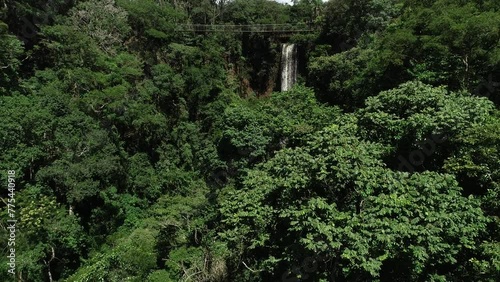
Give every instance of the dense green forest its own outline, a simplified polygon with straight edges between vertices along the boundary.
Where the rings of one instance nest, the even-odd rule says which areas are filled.
[[[200,281],[500,281],[500,0],[297,0],[291,5],[265,0],[0,0],[0,180],[2,187],[0,281]],[[180,31],[178,26],[191,24],[216,25],[286,24],[307,26],[313,32],[287,33]],[[299,78],[291,91],[279,91],[281,44],[292,43],[298,46]],[[9,202],[17,220],[15,231],[15,270],[10,265]],[[7,189],[14,180],[16,193]]]

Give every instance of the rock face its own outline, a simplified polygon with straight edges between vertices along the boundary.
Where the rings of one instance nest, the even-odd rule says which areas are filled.
[[[287,91],[295,84],[297,77],[297,49],[295,44],[289,44],[287,43],[282,45],[281,64],[281,91]]]

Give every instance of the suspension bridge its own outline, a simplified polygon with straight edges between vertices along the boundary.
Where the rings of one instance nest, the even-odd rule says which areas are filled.
[[[175,26],[175,31],[180,32],[220,32],[243,33],[303,33],[312,32],[315,30],[313,28],[305,24],[294,25],[290,24],[263,24],[241,25],[219,24],[180,24]]]

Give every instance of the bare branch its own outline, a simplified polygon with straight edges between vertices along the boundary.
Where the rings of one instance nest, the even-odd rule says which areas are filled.
[[[254,270],[247,266],[245,262],[243,261],[242,260],[243,265],[249,270],[250,270],[250,271],[255,273],[256,272],[261,272],[261,270]]]

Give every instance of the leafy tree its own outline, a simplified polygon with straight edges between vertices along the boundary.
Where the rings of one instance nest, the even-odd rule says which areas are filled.
[[[73,26],[78,30],[94,39],[94,41],[98,43],[100,48],[106,52],[113,54],[116,52],[112,49],[118,46],[120,46],[130,31],[127,21],[127,15],[126,11],[116,6],[115,1],[113,0],[97,1],[92,0],[83,2],[78,5],[70,11],[69,19],[69,24]]]
[[[444,163],[444,169],[450,173],[454,173],[467,194],[478,195],[481,199],[481,203],[483,211],[492,219],[488,228],[488,235],[484,238],[482,246],[477,250],[477,257],[470,262],[473,266],[475,271],[471,272],[464,271],[463,276],[475,280],[494,281],[500,270],[498,263],[498,248],[500,240],[498,231],[500,227],[498,197],[499,197],[498,154],[498,132],[499,126],[497,117],[492,117],[483,123],[474,125],[468,128],[457,137],[455,143],[456,150],[452,156]]]
[[[288,147],[293,147],[303,143],[310,134],[335,121],[338,113],[337,109],[330,109],[318,103],[309,89],[302,87],[298,87],[294,90],[284,93],[275,93],[270,98],[249,104],[242,102],[231,105],[225,110],[223,118],[217,127],[222,129],[219,144],[219,151],[229,163],[229,172],[237,167],[241,170],[266,160],[279,150]]]
[[[83,231],[79,217],[72,213],[68,214],[67,209],[56,202],[56,198],[52,196],[47,187],[33,186],[28,186],[16,195],[17,218],[16,255],[18,279],[33,281],[57,280],[71,273],[72,269],[79,266],[80,258],[88,248],[89,239]],[[8,281],[8,277],[3,277]]]
[[[378,95],[367,99],[365,108],[359,110],[359,122],[363,136],[369,140],[376,140],[382,143],[391,145],[394,149],[394,153],[387,159],[391,160],[390,166],[396,168],[396,162],[400,170],[402,164],[400,156],[409,158],[415,169],[438,170],[446,158],[452,155],[453,146],[444,146],[440,144],[445,140],[451,140],[471,126],[484,123],[494,109],[494,105],[486,99],[471,97],[466,93],[453,93],[441,88],[436,88],[417,82],[408,82],[395,89],[382,92]]]
[[[225,230],[220,235],[237,251],[235,255],[250,268],[258,272],[261,280],[275,279],[279,277],[317,280],[324,279],[363,281],[370,279],[379,279],[385,281],[431,279],[453,277],[453,264],[462,259],[462,255],[479,244],[478,239],[487,222],[476,199],[461,197],[458,184],[451,175],[428,173],[411,175],[386,170],[379,159],[385,149],[379,145],[360,140],[351,134],[357,129],[351,126],[332,126],[316,134],[307,146],[282,151],[273,159],[249,173],[244,182],[243,188],[230,192],[229,199],[221,204],[222,221]],[[316,259],[316,270],[294,267],[309,257],[321,256],[321,261]],[[233,267],[240,271],[247,271],[238,263]]]
[[[474,94],[489,96],[491,100],[496,101],[496,88],[490,78],[495,76],[498,68],[498,14],[494,7],[461,1],[429,1],[424,5],[407,0],[401,11],[401,16],[393,20],[382,20],[383,24],[374,24],[381,27],[361,35],[366,31],[357,26],[366,22],[361,15],[355,16],[355,21],[344,29],[341,23],[338,31],[331,31],[345,37],[335,39],[335,43],[342,42],[337,51],[345,51],[357,45],[344,38],[353,39],[362,36],[358,46],[362,49],[343,55],[335,55],[331,58],[323,58],[313,59],[310,66],[313,86],[324,95],[325,91],[328,95],[324,100],[333,103],[344,104],[353,102],[356,108],[367,97],[384,90],[389,90],[409,80],[418,80],[435,86],[446,85],[451,90],[466,90]],[[339,10],[330,0],[330,8],[343,13],[342,7],[365,14],[364,9],[355,5],[340,6]],[[327,22],[324,33],[338,25]],[[334,19],[348,19],[350,18],[334,16]],[[385,19],[383,15],[372,19]],[[342,67],[347,67],[348,71],[344,71]],[[335,98],[339,94],[342,99]]]
[[[235,0],[228,3],[225,9],[225,16],[224,18],[226,22],[231,22],[235,24],[285,24],[289,19],[287,13],[287,7],[274,1],[264,0],[253,0],[249,1]]]
[[[366,97],[372,95],[372,90],[367,84],[371,82],[363,79],[359,75],[363,70],[367,68],[367,63],[374,54],[373,50],[367,49],[354,48],[345,52],[339,53],[332,56],[324,56],[312,57],[308,66],[308,81],[316,90],[317,95],[320,100],[331,104],[338,105],[347,110],[351,110],[361,107]]]
[[[14,88],[17,84],[17,80],[19,77],[19,69],[21,62],[20,58],[24,51],[22,43],[13,36],[7,33],[8,26],[4,22],[0,21],[0,67],[1,71],[0,80],[0,95],[10,95],[9,90]]]
[[[157,2],[149,0],[143,1],[122,1],[117,1],[118,5],[127,11],[128,15],[128,19],[136,40],[134,40],[134,50],[138,51],[144,55],[148,54],[138,48],[144,47],[151,48],[153,51],[157,49],[154,43],[165,41],[169,41],[178,37],[173,31],[176,23],[184,22],[186,16],[184,12],[179,9],[176,9],[166,1]]]
[[[398,16],[401,8],[400,1],[390,0],[335,0],[326,2],[323,20],[322,36],[322,40],[327,42],[335,46],[336,50],[341,51],[345,51],[356,45],[356,41],[361,38],[363,34],[376,32],[384,30],[394,18]]]
[[[73,275],[66,280],[69,281],[92,281],[104,279],[107,281],[123,281],[123,279],[128,279],[132,281],[142,281],[147,277],[149,273],[156,265],[156,259],[154,251],[155,237],[155,231],[147,228],[139,228],[117,240],[115,248],[109,249],[105,249],[99,254],[90,259],[85,266],[81,268]]]

